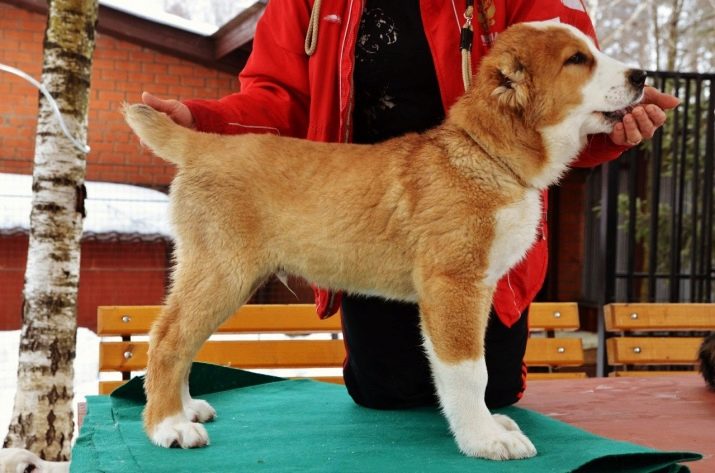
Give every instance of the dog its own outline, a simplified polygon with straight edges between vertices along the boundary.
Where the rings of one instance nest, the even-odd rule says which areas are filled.
[[[537,454],[533,444],[507,416],[491,414],[483,401],[487,379],[483,339],[496,282],[521,260],[537,237],[542,191],[558,181],[585,145],[589,134],[609,133],[628,108],[642,99],[646,75],[598,52],[591,39],[573,27],[553,22],[519,24],[502,33],[476,73],[472,87],[453,105],[442,125],[418,135],[414,133],[372,145],[321,143],[271,135],[218,136],[182,128],[157,111],[140,104],[124,106],[125,119],[136,134],[155,154],[179,166],[171,188],[171,216],[176,235],[176,263],[165,307],[150,332],[150,351],[145,383],[147,403],[144,413],[145,431],[158,446],[201,447],[210,442],[202,422],[212,420],[216,412],[204,401],[191,398],[187,383],[191,361],[204,341],[274,272],[297,275],[326,288],[419,303],[423,336],[441,406],[459,449],[466,455],[498,460],[526,458]]]
[[[712,333],[704,339],[699,350],[698,356],[699,360],[699,370],[710,389],[715,391],[715,333]]]

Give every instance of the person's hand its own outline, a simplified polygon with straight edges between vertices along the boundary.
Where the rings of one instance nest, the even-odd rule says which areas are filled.
[[[179,101],[172,99],[161,99],[147,92],[142,92],[142,102],[158,111],[166,114],[176,123],[187,128],[195,129],[195,122],[193,116],[188,107]]]
[[[662,126],[666,120],[665,110],[674,108],[680,104],[680,100],[672,95],[666,94],[650,86],[646,86],[644,90],[644,95],[643,100],[628,113],[625,115],[620,123],[616,124],[612,132],[609,136],[615,144],[625,146],[635,146],[641,143],[644,139],[648,139],[652,138],[658,128]]]

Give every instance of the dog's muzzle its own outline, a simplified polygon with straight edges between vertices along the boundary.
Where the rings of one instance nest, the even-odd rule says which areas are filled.
[[[628,106],[619,110],[607,112],[601,112],[606,119],[612,122],[617,122],[623,119],[626,114],[631,111],[636,104],[641,101],[644,93],[645,82],[648,74],[644,71],[639,69],[630,69],[625,73],[628,85],[632,91],[632,103]]]

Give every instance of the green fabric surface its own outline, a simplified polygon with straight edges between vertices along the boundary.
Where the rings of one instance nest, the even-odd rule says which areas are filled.
[[[211,441],[211,446],[194,450],[164,449],[152,445],[142,430],[141,413],[145,401],[140,377],[109,395],[88,397],[88,411],[72,455],[71,473],[100,472],[323,472],[501,472],[688,472],[688,468],[677,463],[701,458],[699,454],[684,452],[661,452],[640,446],[599,437],[529,410],[513,407],[497,410],[515,420],[536,446],[539,454],[531,459],[500,462],[464,457],[458,450],[449,432],[446,421],[436,408],[428,408],[398,411],[381,411],[362,408],[353,403],[342,386],[305,380],[285,380],[232,369],[195,363],[190,380],[192,395],[207,400],[218,411],[218,419],[206,425]]]

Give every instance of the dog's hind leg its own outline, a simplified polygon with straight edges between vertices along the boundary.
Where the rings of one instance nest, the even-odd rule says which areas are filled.
[[[420,306],[425,343],[441,405],[460,450],[466,455],[497,460],[527,458],[537,454],[534,446],[513,421],[505,416],[490,414],[484,399],[488,377],[484,354],[484,340],[492,293],[489,288],[479,286],[473,275],[451,276],[433,276],[422,283]]]
[[[184,448],[200,447],[208,444],[208,436],[204,427],[199,422],[210,420],[216,413],[206,401],[191,399],[187,383],[191,362],[201,346],[223,321],[236,311],[250,296],[263,279],[259,271],[249,271],[250,264],[240,264],[236,270],[226,268],[228,262],[189,260],[180,258],[174,274],[174,283],[164,309],[151,330],[149,356],[145,385],[147,403],[144,413],[145,430],[153,443],[165,447],[177,446]]]

